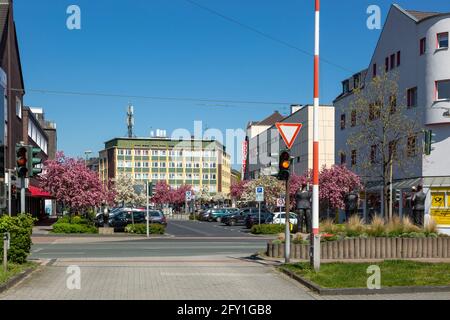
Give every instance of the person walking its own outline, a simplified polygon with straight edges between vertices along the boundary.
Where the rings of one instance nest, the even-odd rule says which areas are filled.
[[[412,200],[413,206],[413,216],[414,224],[419,227],[423,227],[424,225],[424,217],[425,207],[426,195],[423,191],[423,187],[424,186],[420,185],[417,187],[417,191],[413,196]]]

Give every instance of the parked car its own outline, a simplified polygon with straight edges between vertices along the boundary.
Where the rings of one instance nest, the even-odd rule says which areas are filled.
[[[257,213],[252,213],[246,216],[245,220],[245,224],[248,229],[252,228],[253,225],[258,224],[261,222],[261,224],[265,224],[268,219],[273,216],[273,213],[267,210],[261,210],[261,214],[259,214],[259,210]]]
[[[286,213],[284,212],[275,212],[271,221],[269,218],[266,222],[268,223],[275,224],[286,224]],[[296,214],[292,212],[290,214],[290,223],[296,225],[298,225],[298,218]]]
[[[140,208],[142,209],[123,209],[116,212],[110,215],[109,220],[109,226],[114,228],[115,231],[123,231],[128,224],[141,224],[146,223],[146,209]],[[149,213],[150,223],[158,223],[163,225],[167,225],[167,221],[166,218],[162,212],[158,210],[150,210]]]
[[[209,222],[216,221],[220,223],[224,217],[232,215],[240,211],[238,210],[240,209],[232,208],[223,208],[219,209],[214,209],[210,210],[209,214],[208,219]]]
[[[253,213],[257,213],[259,209],[257,208],[245,208],[233,214],[229,215],[223,217],[221,221],[228,226],[243,225],[245,224],[245,219],[249,214]]]

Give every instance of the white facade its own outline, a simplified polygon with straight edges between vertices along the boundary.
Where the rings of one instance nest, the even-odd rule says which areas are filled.
[[[406,105],[408,101],[408,90],[416,90],[417,104],[407,111],[419,119],[419,126],[426,130],[432,130],[435,135],[432,154],[428,157],[419,153],[415,158],[407,160],[410,165],[408,170],[398,170],[394,172],[394,180],[400,180],[420,178],[424,181],[432,181],[424,178],[441,177],[450,177],[450,118],[447,113],[450,108],[450,66],[450,50],[448,44],[448,37],[450,30],[450,13],[430,13],[404,10],[397,5],[393,5],[389,13],[383,30],[368,68],[364,73],[363,83],[369,83],[374,75],[374,69],[380,76],[385,70],[385,63],[390,73],[393,68],[399,77],[399,94],[397,102]],[[341,153],[345,154],[348,164],[351,152],[346,142],[353,129],[358,127],[341,129],[340,118],[351,102],[353,95],[351,90],[338,97],[334,103],[336,108],[336,163],[341,163]],[[438,186],[425,186],[428,193],[432,196],[433,187],[446,188],[446,184]],[[422,146],[423,135],[418,134],[417,141]],[[431,201],[427,212],[431,211]],[[445,206],[450,209],[450,202]],[[346,115],[348,121],[351,115]],[[450,192],[450,178],[448,188]]]
[[[286,145],[280,136],[276,127],[272,126],[266,130],[249,140],[249,161],[248,168],[250,178],[255,179],[262,175],[272,175],[278,173],[278,158],[280,150],[286,149]],[[279,122],[288,123],[301,123],[303,126],[291,150],[291,156],[294,157],[293,164],[293,172],[297,175],[302,175],[310,169],[312,169],[313,163],[313,106],[308,105],[300,107],[296,106],[292,108],[293,113]],[[330,167],[334,165],[335,145],[334,133],[335,114],[333,106],[319,106],[320,139],[319,142],[320,167]]]

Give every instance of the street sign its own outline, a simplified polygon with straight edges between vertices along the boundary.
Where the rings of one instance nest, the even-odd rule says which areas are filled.
[[[264,188],[262,187],[257,187],[256,190],[256,201],[259,202],[264,202]]]
[[[288,149],[291,149],[302,127],[302,123],[276,123],[276,126],[278,130]]]
[[[285,199],[283,198],[278,198],[277,201],[277,207],[281,208],[284,207],[285,207]]]
[[[192,199],[192,191],[186,191],[185,198],[186,196],[186,202],[190,202]]]

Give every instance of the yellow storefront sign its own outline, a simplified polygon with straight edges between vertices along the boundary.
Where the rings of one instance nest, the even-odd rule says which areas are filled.
[[[438,225],[450,225],[450,208],[448,209],[431,209],[431,215]]]
[[[438,192],[440,193],[433,193],[432,196],[432,207],[435,208],[445,208],[445,193],[444,193]]]

